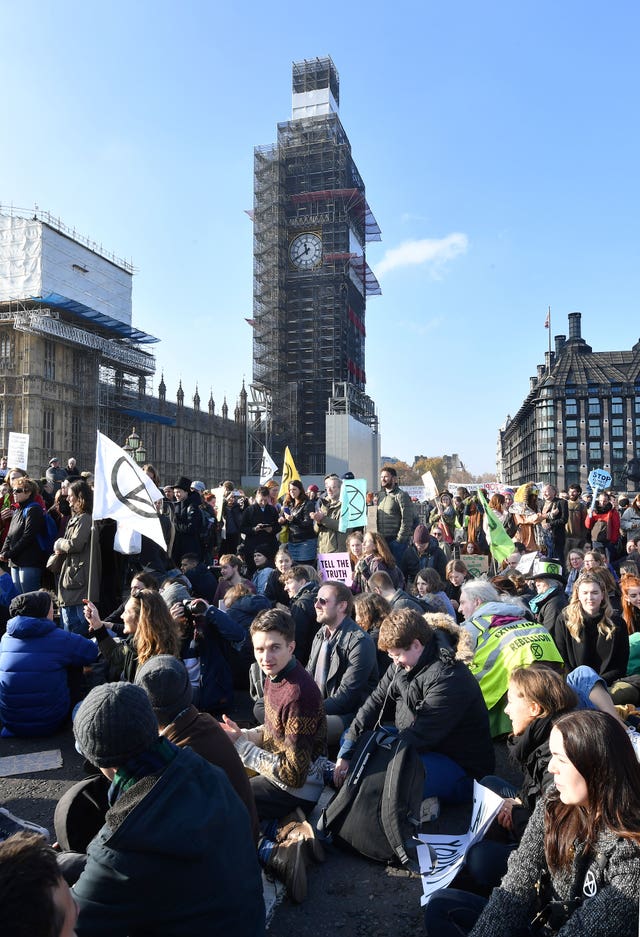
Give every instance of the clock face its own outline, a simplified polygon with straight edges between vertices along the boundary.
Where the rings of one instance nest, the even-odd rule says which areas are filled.
[[[294,238],[291,242],[289,250],[290,259],[293,265],[299,269],[304,270],[312,269],[318,267],[322,261],[322,240],[317,234],[309,233],[302,233]]]

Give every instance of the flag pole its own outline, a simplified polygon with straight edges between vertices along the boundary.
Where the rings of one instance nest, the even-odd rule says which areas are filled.
[[[93,591],[94,582],[93,578],[94,558],[96,524],[92,517],[90,541],[89,568],[87,596],[88,600],[95,604],[94,589]]]
[[[548,307],[547,323],[548,333],[548,349],[549,353],[548,364],[548,372],[550,375],[551,369],[551,319],[550,304]]]

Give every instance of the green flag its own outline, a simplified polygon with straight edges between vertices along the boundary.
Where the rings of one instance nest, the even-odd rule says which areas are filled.
[[[478,498],[485,512],[489,534],[490,550],[496,561],[501,562],[505,561],[511,554],[515,552],[515,546],[513,541],[506,532],[501,522],[489,506],[483,493],[479,487],[477,493]]]

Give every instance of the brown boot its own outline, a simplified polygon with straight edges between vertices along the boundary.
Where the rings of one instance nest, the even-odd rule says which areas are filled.
[[[276,836],[276,843],[285,842],[291,840],[302,840],[305,844],[308,857],[317,862],[325,861],[325,851],[320,841],[316,838],[314,829],[306,819],[301,808],[297,808],[280,822]]]
[[[272,849],[266,864],[266,870],[271,873],[285,884],[289,896],[294,903],[301,903],[307,898],[307,882],[304,841],[299,838],[278,843]]]

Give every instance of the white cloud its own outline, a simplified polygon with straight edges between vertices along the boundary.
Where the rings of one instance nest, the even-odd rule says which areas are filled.
[[[467,251],[468,245],[468,239],[465,233],[455,232],[439,239],[426,239],[407,241],[398,246],[387,251],[375,270],[376,276],[380,277],[392,270],[400,267],[420,265],[428,265],[432,276],[437,279],[441,276],[445,265]]]

